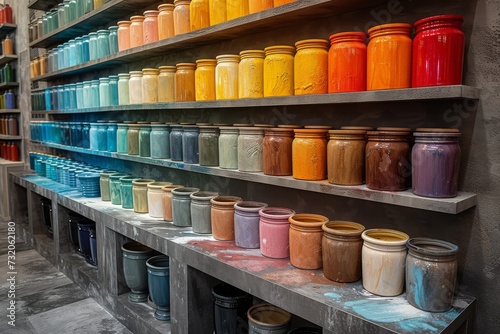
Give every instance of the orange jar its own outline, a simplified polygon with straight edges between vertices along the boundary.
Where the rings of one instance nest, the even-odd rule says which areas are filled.
[[[215,239],[220,240],[227,240],[225,241],[235,240],[234,217],[234,211],[235,213],[234,205],[242,201],[242,198],[233,196],[216,196],[210,200],[211,204],[211,218],[212,234]]]
[[[137,16],[133,16],[129,19],[131,19],[130,32],[130,46],[131,48],[143,45],[144,43],[144,30],[143,28],[144,16],[138,15]]]
[[[288,3],[296,1],[294,0],[274,0],[274,7],[275,7]]]
[[[407,88],[411,87],[411,71],[412,49],[412,42],[410,34],[412,28],[411,24],[399,23],[376,26],[368,30],[370,40],[367,49],[367,90]]]
[[[290,261],[293,266],[302,269],[317,269],[322,268],[322,243],[323,233],[322,226],[330,220],[327,217],[316,214],[296,214],[290,217],[289,218],[290,225],[289,236]]]
[[[238,87],[238,69],[240,57],[239,55],[220,55],[216,57],[217,61],[217,65],[215,71],[216,100],[229,99],[237,99],[239,94]]]
[[[299,41],[295,44],[297,51],[294,58],[294,91],[295,95],[315,94],[322,94],[327,93],[328,77],[328,41],[320,39],[311,39]]]
[[[274,7],[274,3],[273,0],[250,0],[248,1],[249,5],[249,14],[250,14],[262,11]]]
[[[327,161],[328,181],[333,184],[344,185],[359,185],[363,183],[365,171],[365,157],[366,135],[366,131],[360,130],[329,130],[330,139],[327,146]]]
[[[282,45],[265,47],[264,72],[264,97],[281,96],[290,96],[294,95],[294,61],[295,47]]]
[[[127,49],[130,48],[130,29],[131,21],[120,21],[116,24],[118,24],[117,36],[118,40],[118,47],[119,51],[122,51]]]
[[[297,179],[314,181],[315,180],[324,180],[327,176],[327,130],[321,129],[294,129],[295,137],[292,144],[292,176]]]
[[[191,101],[195,101],[195,73],[196,63],[180,63],[176,65],[175,84],[175,102]]]
[[[145,18],[143,24],[144,40],[144,44],[146,44],[154,42],[159,40],[158,25],[158,21],[159,11],[155,10],[149,10],[144,12],[144,16]]]
[[[239,98],[260,98],[264,96],[263,90],[264,88],[264,62],[265,52],[262,50],[246,50],[240,52],[240,61],[238,69],[238,80]]]
[[[175,35],[186,33],[190,31],[190,0],[175,0],[174,5],[175,7],[173,13],[174,27],[174,31]]]
[[[200,59],[196,61],[197,67],[195,71],[195,97],[196,101],[216,100],[215,85],[215,67],[217,63],[217,59]]]
[[[334,34],[330,36],[330,42],[331,46],[329,50],[328,59],[328,93],[343,92],[349,92],[362,91],[366,90],[366,65],[367,59],[366,34],[362,32],[346,32]]]
[[[143,103],[154,103],[158,102],[158,82],[159,70],[155,68],[146,68],[142,70],[143,74],[142,81],[142,89]]]
[[[227,21],[226,8],[226,0],[209,0],[209,7],[210,25],[213,25],[225,22]]]
[[[203,28],[210,26],[209,7],[209,0],[191,0],[190,9],[190,29],[191,31]]]
[[[159,66],[158,85],[158,102],[175,102],[175,80],[176,66]]]
[[[226,9],[227,19],[228,21],[234,19],[244,16],[249,14],[249,1],[255,1],[253,0],[226,0]]]
[[[173,11],[175,6],[172,4],[163,4],[158,6],[159,13],[158,18],[158,36],[160,40],[165,39],[171,37],[175,35],[174,26]]]

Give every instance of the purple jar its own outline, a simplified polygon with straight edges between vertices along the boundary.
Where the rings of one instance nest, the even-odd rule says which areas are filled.
[[[259,211],[267,206],[266,203],[250,201],[242,201],[234,205],[235,211],[234,217],[235,231],[235,242],[236,246],[244,248],[260,248],[259,220],[260,221]]]

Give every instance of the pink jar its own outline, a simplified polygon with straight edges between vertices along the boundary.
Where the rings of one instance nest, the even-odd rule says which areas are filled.
[[[295,215],[295,211],[291,209],[275,207],[263,208],[259,213],[260,217],[259,225],[260,233],[260,248],[262,255],[271,258],[289,258],[289,228],[290,224],[288,218]]]

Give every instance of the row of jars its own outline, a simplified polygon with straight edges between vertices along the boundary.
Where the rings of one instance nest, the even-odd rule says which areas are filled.
[[[8,135],[15,136],[19,135],[18,126],[18,122],[17,117],[16,115],[12,115],[2,114],[0,117],[0,135]]]
[[[13,14],[12,7],[11,7],[7,4],[3,4],[1,8],[0,9],[0,24],[2,24],[6,23],[10,24],[14,23],[13,18]]]
[[[1,54],[4,55],[14,55],[14,51],[13,40],[8,36],[6,36],[5,39],[2,40],[1,47]]]
[[[0,109],[15,109],[16,107],[16,97],[14,93],[10,89],[1,94],[0,97]]]
[[[0,158],[3,159],[11,161],[20,161],[19,147],[17,143],[18,142],[0,140]]]

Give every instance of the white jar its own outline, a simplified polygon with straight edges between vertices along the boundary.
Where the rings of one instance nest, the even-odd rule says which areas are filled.
[[[130,73],[129,86],[129,98],[130,104],[142,104],[143,102],[142,91],[142,78],[143,74],[142,71],[131,71]]]
[[[155,182],[148,184],[147,198],[148,202],[149,215],[153,218],[163,218],[163,204],[162,200],[163,196],[163,192],[162,187],[172,185],[172,182]]]

